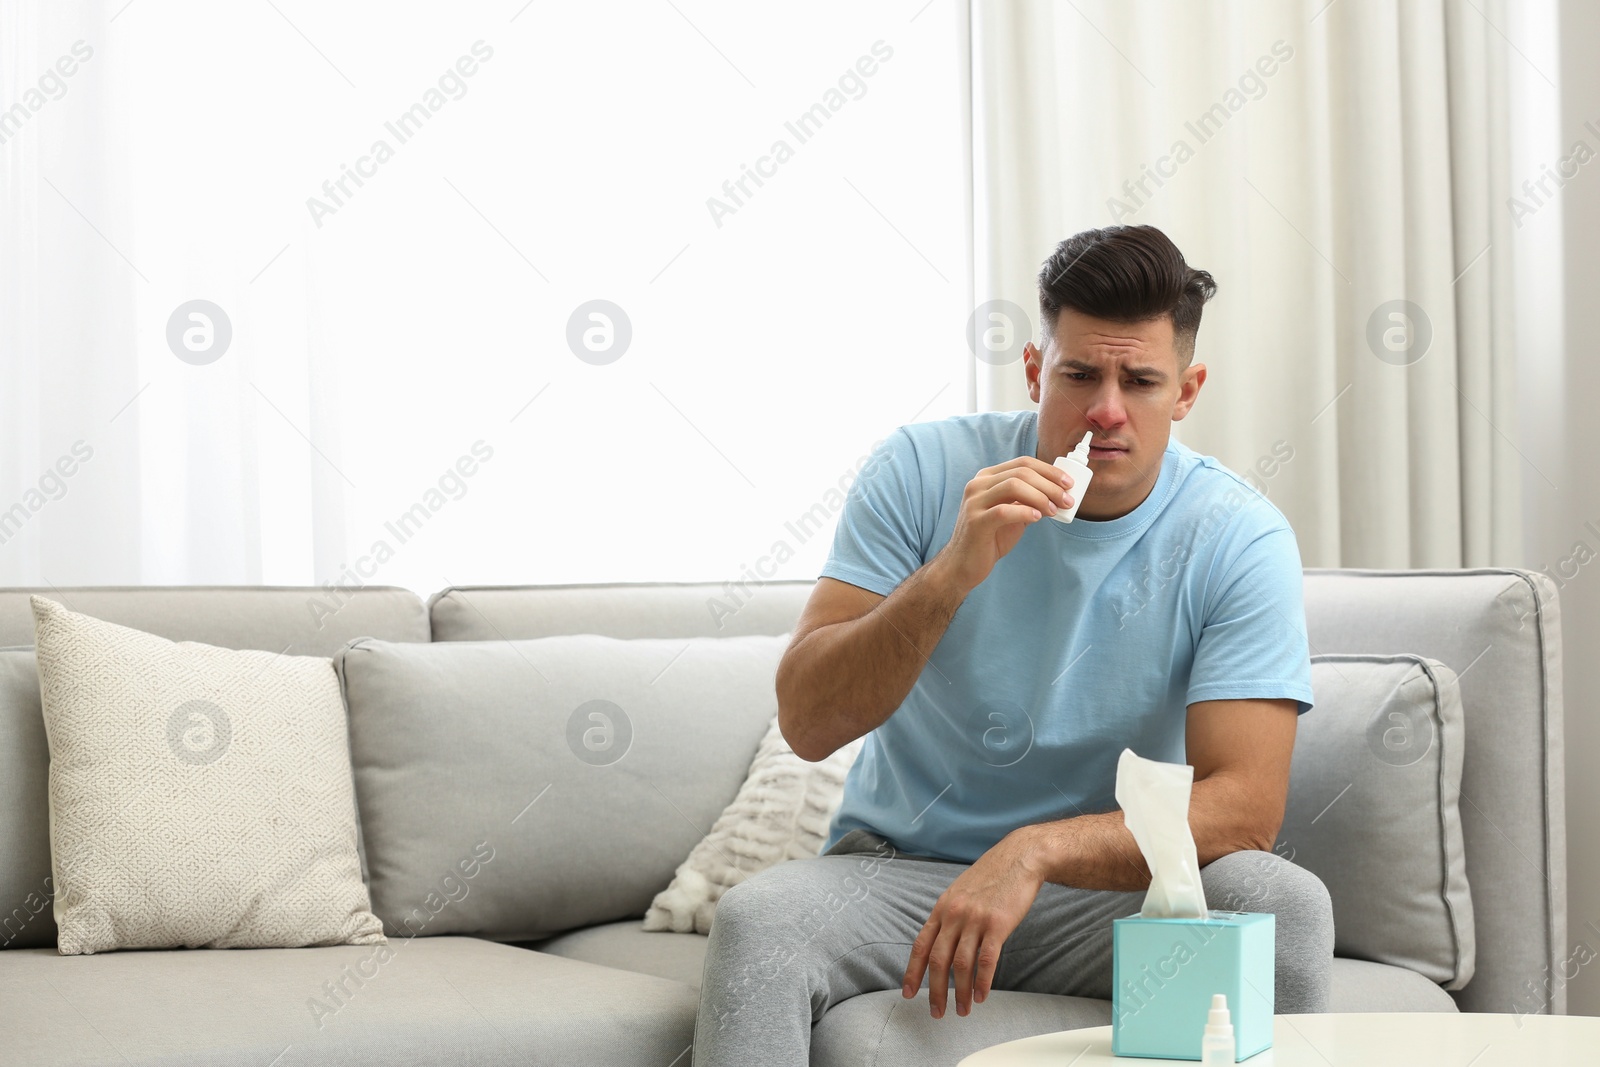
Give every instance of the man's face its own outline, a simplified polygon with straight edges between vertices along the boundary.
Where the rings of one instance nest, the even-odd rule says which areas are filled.
[[[1173,423],[1187,416],[1206,377],[1204,364],[1192,364],[1180,371],[1170,315],[1133,324],[1098,319],[1063,307],[1047,349],[1043,354],[1030,342],[1025,348],[1025,370],[1031,399],[1039,404],[1038,457],[1048,463],[1071,452],[1086,432],[1092,432],[1089,466],[1095,474],[1077,514],[1084,519],[1102,521],[1123,516],[1142,503],[1156,484]]]

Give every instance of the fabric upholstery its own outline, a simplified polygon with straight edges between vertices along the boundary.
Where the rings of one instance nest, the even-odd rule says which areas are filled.
[[[375,909],[390,932],[462,933],[502,940],[530,940],[598,922],[640,916],[737,792],[756,748],[777,710],[773,675],[786,642],[780,637],[623,641],[591,634],[523,641],[442,642],[424,645],[358,640],[336,656],[349,709],[354,772]],[[427,902],[466,891],[445,881],[468,850],[481,845],[495,852],[462,900],[440,910]]]
[[[37,656],[43,717],[50,750],[48,789],[55,917],[61,954],[85,954],[130,948],[239,948],[372,943],[383,939],[361,876],[345,714],[331,660],[172,641],[71,611],[36,595]]]
[[[452,587],[433,594],[427,602],[434,641],[510,639],[589,633],[621,638],[726,637],[790,632],[814,584],[809,581],[774,581],[738,587],[706,583],[581,585],[513,587]]]
[[[51,902],[54,892],[51,871],[47,787],[49,752],[42,714],[35,656],[32,648],[0,649],[0,909],[0,948],[55,947],[56,929]]]
[[[294,655],[330,656],[355,636],[373,636],[392,641],[429,641],[427,615],[421,599],[409,589],[379,586],[332,591],[317,587],[148,586],[136,587],[0,588],[0,647],[33,645],[35,629],[29,607],[30,593],[54,599],[71,610],[176,641],[191,640],[226,648],[257,649]]]
[[[1276,851],[1322,878],[1333,902],[1337,955],[1405,967],[1454,991],[1469,983],[1475,966],[1475,936],[1458,801],[1464,738],[1459,688],[1453,671],[1439,662],[1414,656],[1330,655],[1311,661],[1316,708],[1300,720],[1294,750],[1289,797]]]
[[[375,1067],[523,1067],[529,1063],[688,1067],[696,1004],[695,992],[683,984],[473,939],[441,937],[392,940],[388,945],[317,948],[116,953],[95,957],[61,957],[42,949],[0,952],[0,1000],[7,1014],[0,1061],[33,1067]]]
[[[1565,1011],[1565,989],[1559,982],[1543,1005],[1526,1001],[1524,979],[1557,971],[1567,951],[1560,621],[1554,584],[1543,576],[1512,570],[1386,572],[1311,569],[1304,574],[1308,628],[1314,653],[1414,654],[1442,661],[1457,673],[1466,726],[1461,813],[1475,906],[1477,970],[1468,987],[1451,995],[1420,976],[1360,960],[1334,960],[1333,1010],[1414,1010]],[[14,1009],[20,1063],[122,1063],[56,992],[111,1006],[95,1022],[138,1063],[271,1063],[291,1038],[269,1051],[279,960],[323,959],[340,952],[357,961],[371,948],[110,954],[91,960],[39,952],[0,951],[0,1002]],[[470,956],[451,987],[413,975],[401,997],[374,999],[374,1029],[340,1037],[332,1052],[291,1048],[276,1067],[299,1063],[520,1062],[549,1047],[553,1062],[640,1062],[666,1067],[687,1047],[696,1003],[687,985],[606,971],[594,986],[564,970],[543,987],[516,968]],[[431,599],[427,616],[438,641],[536,637],[571,631],[654,637],[762,632],[778,636],[792,628],[812,584],[793,581],[729,591],[714,585],[605,586],[445,591]],[[265,638],[314,630],[298,616],[312,590],[64,590],[69,606],[88,611],[86,595],[161,619],[100,615],[174,638],[279,650]],[[843,1002],[814,1029],[814,1063],[939,1063],[938,1045],[922,999],[902,1005],[891,990]],[[556,952],[679,979],[697,974],[705,937],[643,932],[636,918],[573,931],[548,942]],[[26,675],[16,657],[0,657],[0,796],[25,795],[28,774],[43,782],[43,736],[29,733]],[[1018,1009],[1028,1026],[999,1025],[976,1043],[984,1045],[1062,1026],[1105,1023],[1109,1005],[1041,997],[1042,1007]],[[624,1041],[661,1027],[653,1008],[664,985],[680,1010],[681,1046],[578,1048],[573,1030],[588,1025],[593,1040]],[[679,861],[729,798],[760,737],[765,721],[751,724],[742,753],[729,741],[726,795],[674,844]],[[44,839],[43,785],[30,815],[0,804],[0,843]],[[32,643],[25,590],[0,590],[0,642]],[[453,995],[456,989],[482,1009],[476,990],[499,987],[516,1002],[483,1013],[517,1045],[509,1046]],[[282,1010],[311,1020],[305,1000],[340,970],[318,964]],[[409,940],[385,974],[400,978],[411,954],[473,941],[443,937]],[[327,655],[351,635],[424,642],[371,625],[337,636]],[[357,1019],[358,999],[311,1035],[325,1041],[336,1024]],[[8,968],[12,958],[46,963],[53,969],[19,976]],[[369,588],[326,624],[331,628],[361,610]],[[176,968],[206,967],[203,981],[175,982]],[[556,794],[552,789],[510,829],[521,828]],[[69,986],[57,967],[83,967]],[[178,594],[183,610],[151,606]],[[985,1009],[1024,994],[996,993]],[[984,1015],[938,1022],[983,1025]],[[255,634],[256,641],[224,640],[224,633]],[[599,1017],[581,1014],[589,1004],[603,1004]],[[509,946],[483,945],[495,953],[524,952]]]
[[[1548,996],[1531,1001],[1525,982],[1560,972],[1571,948],[1567,938],[1566,855],[1560,607],[1553,581],[1540,573],[1506,569],[1404,571],[1310,569],[1305,578],[1307,622],[1313,654],[1416,654],[1446,663],[1457,676],[1465,723],[1465,747],[1460,794],[1460,811],[1474,905],[1477,966],[1471,983],[1453,995],[1463,1011],[1565,1013],[1566,983],[1555,982]]]
[[[667,978],[698,989],[701,984],[707,941],[707,936],[694,933],[659,932],[645,931],[638,920],[630,919],[574,930],[528,946],[543,952],[609,967]]]
[[[1385,1012],[1455,1012],[1459,1010],[1454,999],[1437,984],[1407,969],[1363,960],[1335,958],[1333,971],[1332,1011],[1346,1013]]]

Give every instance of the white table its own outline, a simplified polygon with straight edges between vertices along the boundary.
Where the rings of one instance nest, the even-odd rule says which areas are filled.
[[[1414,1067],[1419,1064],[1464,1067],[1600,1065],[1600,1017],[1454,1013],[1276,1015],[1273,1047],[1243,1062],[1251,1067]],[[1163,1064],[1171,1067],[1188,1061],[1113,1056],[1110,1025],[1042,1035],[997,1045],[964,1058],[959,1067],[1091,1067],[1097,1065]]]

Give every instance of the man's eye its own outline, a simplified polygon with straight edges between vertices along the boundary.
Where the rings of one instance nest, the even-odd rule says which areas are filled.
[[[1133,384],[1140,387],[1149,387],[1156,384],[1154,381],[1143,378],[1137,378],[1133,380]]]
[[[1087,372],[1069,372],[1067,376],[1070,380],[1078,381],[1087,380],[1088,376]]]

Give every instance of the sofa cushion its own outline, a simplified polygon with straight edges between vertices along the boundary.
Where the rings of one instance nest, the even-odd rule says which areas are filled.
[[[3,1061],[36,1067],[122,1067],[132,1064],[184,1067],[503,1067],[533,1063],[687,1066],[696,1010],[696,993],[682,984],[472,939],[420,938],[381,945],[238,951],[161,951],[64,958],[40,949],[0,952],[0,1002],[6,1006]]]
[[[0,948],[21,948],[56,945],[56,928],[52,911],[53,881],[51,875],[47,794],[49,753],[42,714],[34,650],[30,647],[0,649],[0,909]]]
[[[708,937],[696,933],[646,932],[638,921],[632,919],[571,931],[528,946],[543,952],[604,966],[667,978],[700,989]]]
[[[1437,1012],[1447,1013],[1459,1011],[1456,1001],[1441,986],[1409,969],[1355,959],[1336,958],[1333,963],[1329,1011],[1343,1013]]]
[[[141,586],[134,587],[0,588],[0,646],[31,645],[35,636],[29,601],[30,593],[49,597],[80,613],[177,641],[192,640],[227,648],[258,649],[289,654],[330,656],[355,636],[372,636],[395,641],[428,642],[430,635],[425,606],[414,591],[397,587]]]
[[[345,714],[330,659],[176,642],[80,614],[36,595],[37,657],[43,717],[50,750],[48,794],[58,947],[64,955],[128,948],[210,947],[227,948],[365,944],[383,940],[361,876]]]
[[[1277,851],[1320,877],[1328,889],[1334,913],[1337,955],[1403,967],[1454,990],[1466,986],[1474,971],[1474,922],[1458,802],[1464,743],[1463,716],[1455,674],[1442,663],[1414,655],[1318,655],[1311,661],[1316,710],[1301,718],[1293,756],[1289,796]],[[1251,910],[1247,899],[1230,906]]]
[[[1468,746],[1463,758],[1460,810],[1474,901],[1475,966],[1472,982],[1452,996],[1464,1012],[1566,1012],[1568,982],[1537,982],[1566,968],[1575,943],[1568,935],[1565,793],[1564,786],[1561,599],[1554,579],[1538,572],[1500,568],[1402,571],[1346,569],[1305,571],[1305,604],[1310,647],[1322,653],[1412,653],[1448,664],[1458,677]]]
[[[427,603],[434,641],[517,639],[585,633],[621,638],[671,638],[776,635],[791,631],[815,583],[811,581],[753,581],[728,583],[612,583],[587,585],[451,587],[432,594]]]
[[[589,634],[522,641],[442,642],[419,646],[361,639],[336,656],[350,716],[353,765],[375,911],[391,933],[468,934],[509,941],[531,940],[595,923],[640,916],[734,795],[776,707],[774,676],[785,642],[781,637],[624,641]],[[467,891],[456,871],[468,850],[482,847],[495,854]]]

